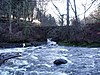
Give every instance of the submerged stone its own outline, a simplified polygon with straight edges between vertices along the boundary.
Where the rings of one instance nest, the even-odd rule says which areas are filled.
[[[58,59],[53,62],[53,63],[58,66],[59,65],[68,63],[67,62],[67,60],[63,59]]]
[[[0,56],[0,64],[1,66],[4,62],[5,64],[5,60],[6,62],[9,58],[10,59],[21,56],[20,53],[21,52],[9,52],[5,53],[1,53]]]

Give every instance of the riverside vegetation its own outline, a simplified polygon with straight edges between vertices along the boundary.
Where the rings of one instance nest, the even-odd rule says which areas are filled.
[[[100,45],[100,23],[88,24],[84,28],[80,29],[75,29],[75,27],[74,26],[70,26],[70,33],[69,33],[70,35],[67,34],[67,31],[66,26],[38,26],[38,27],[33,24],[29,22],[26,23],[30,26],[29,27],[25,27],[24,24],[23,20],[21,23],[17,25],[16,22],[14,22],[11,24],[15,27],[13,27],[13,32],[10,34],[8,33],[7,24],[3,23],[1,23],[2,25],[0,33],[0,42],[3,43],[28,43],[39,42],[43,42],[47,40],[47,38],[52,38],[52,40],[57,42],[60,45],[75,46],[85,46],[92,47],[96,46],[94,47],[99,47]],[[67,40],[68,35],[69,37]],[[78,30],[77,32],[75,31]]]
[[[100,11],[100,4],[98,4],[96,9],[87,17],[85,17],[86,12],[85,14],[84,12],[84,19],[80,21],[80,19],[77,19],[77,13],[74,18],[74,16],[73,15],[73,19],[70,20],[71,24],[71,25],[68,24],[66,27],[63,18],[64,20],[64,14],[60,14],[60,11],[59,14],[59,20],[57,20],[50,14],[46,15],[47,10],[46,9],[46,5],[48,4],[49,0],[29,0],[0,0],[0,45],[3,43],[19,43],[16,45],[21,46],[18,44],[23,43],[36,43],[37,45],[37,42],[46,42],[47,38],[52,38],[53,41],[55,41],[60,44],[65,45],[85,46],[89,45],[90,46],[100,46],[99,44],[100,42],[100,19],[99,15]],[[99,1],[97,0],[94,1],[90,3],[93,3]],[[67,20],[69,22],[68,17]],[[75,2],[75,0],[74,0],[74,4]],[[70,16],[69,14],[68,16]],[[76,20],[75,18],[76,16]]]

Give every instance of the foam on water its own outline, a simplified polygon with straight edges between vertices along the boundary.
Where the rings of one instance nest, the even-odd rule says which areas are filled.
[[[0,49],[0,53],[13,52],[22,52],[26,49],[28,48],[8,48],[6,49]]]

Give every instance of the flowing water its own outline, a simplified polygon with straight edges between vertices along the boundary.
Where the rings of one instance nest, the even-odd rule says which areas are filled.
[[[9,52],[21,52],[22,57],[18,57],[16,58],[10,59],[4,64],[0,66],[0,75],[100,75],[100,48],[93,48],[77,47],[73,47],[59,46],[55,43],[57,42],[53,42],[49,40],[48,39],[48,43],[46,45],[36,46],[35,48],[35,46],[23,48],[14,48],[4,49],[0,49],[0,53]],[[59,66],[54,65],[53,62],[55,60],[60,58],[62,58],[68,61],[68,62],[69,63],[63,64]]]

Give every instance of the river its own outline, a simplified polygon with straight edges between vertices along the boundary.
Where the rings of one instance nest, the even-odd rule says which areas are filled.
[[[57,43],[49,40],[48,39],[48,43],[40,46],[36,46],[35,48],[35,46],[22,48],[12,48],[0,49],[0,53],[11,52],[21,52],[21,57],[17,57],[17,58],[10,59],[4,64],[0,66],[0,75],[100,75],[100,48],[94,48],[78,47],[74,47],[60,46],[56,44]],[[68,61],[68,63],[57,66],[53,64],[54,60],[58,59],[60,58],[64,59]]]

